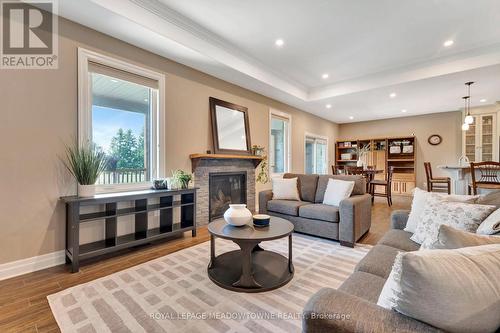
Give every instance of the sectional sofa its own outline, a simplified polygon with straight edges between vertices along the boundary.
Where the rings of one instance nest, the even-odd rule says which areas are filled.
[[[329,288],[320,289],[308,302],[304,308],[303,331],[308,333],[335,332],[410,332],[420,333],[441,332],[441,330],[393,311],[378,306],[377,301],[381,291],[391,271],[395,258],[400,251],[416,251],[421,246],[410,239],[412,234],[403,230],[408,218],[408,211],[394,211],[391,217],[391,229],[384,236],[357,265],[354,272],[337,290]],[[342,318],[333,316],[331,314],[342,314]]]
[[[356,241],[369,231],[371,224],[371,196],[366,193],[366,184],[364,178],[359,175],[311,175],[286,173],[283,178],[298,178],[300,201],[286,200],[274,200],[272,190],[263,191],[259,193],[259,213],[285,218],[294,224],[296,232],[308,234],[340,241],[340,245],[353,247]],[[322,204],[327,185],[330,178],[344,180],[355,181],[353,192],[350,197],[341,201],[339,207]]]

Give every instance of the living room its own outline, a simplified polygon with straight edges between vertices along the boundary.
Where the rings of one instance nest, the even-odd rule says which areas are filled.
[[[228,332],[494,332],[500,328],[500,224],[499,165],[500,59],[499,4],[494,1],[386,2],[302,1],[249,2],[68,0],[52,1],[2,1],[0,88],[2,156],[0,167],[1,248],[0,255],[0,332],[198,332],[205,331]]]

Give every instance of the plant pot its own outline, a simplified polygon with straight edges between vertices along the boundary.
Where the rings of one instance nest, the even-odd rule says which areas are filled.
[[[247,224],[252,221],[252,213],[246,208],[246,204],[229,204],[230,208],[224,213],[224,218],[227,223],[234,226],[242,226]]]
[[[81,197],[93,197],[95,194],[95,185],[84,185],[78,184],[78,196]]]

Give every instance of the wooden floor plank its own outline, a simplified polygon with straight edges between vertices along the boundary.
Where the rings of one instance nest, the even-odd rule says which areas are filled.
[[[80,272],[72,274],[67,264],[31,273],[6,280],[0,282],[0,332],[28,332],[49,333],[60,332],[47,301],[46,296],[64,289],[100,278],[183,249],[209,240],[209,235],[206,227],[199,227],[196,238],[192,238],[188,232],[183,237],[174,239],[167,242],[159,242],[126,250],[117,254],[103,258],[88,260],[82,263]],[[399,197],[394,199],[394,204],[390,209],[383,198],[376,198],[372,211],[372,226],[369,233],[359,241],[365,244],[375,244],[389,228],[389,216],[394,209],[410,209],[410,199]]]

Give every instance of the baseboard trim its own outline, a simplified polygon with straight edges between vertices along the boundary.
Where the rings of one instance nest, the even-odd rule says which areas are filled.
[[[10,262],[4,264],[0,264],[0,281],[17,276],[33,272],[65,263],[65,252],[66,251],[62,250],[42,255]]]

